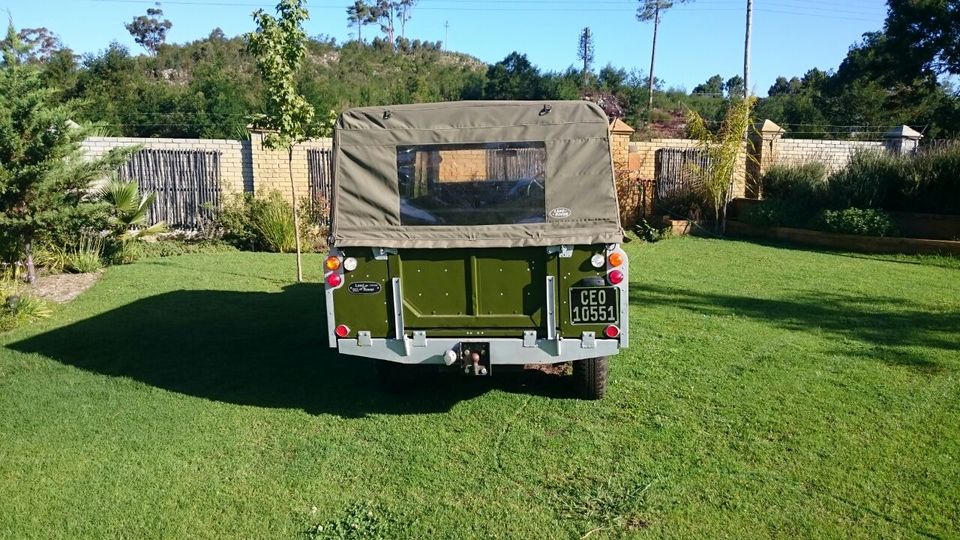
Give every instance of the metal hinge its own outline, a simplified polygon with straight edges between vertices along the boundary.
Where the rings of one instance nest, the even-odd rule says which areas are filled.
[[[397,254],[397,249],[393,248],[385,248],[375,247],[372,248],[373,254],[375,260],[387,260],[390,254]]]
[[[557,246],[549,246],[546,248],[548,254],[553,254],[558,253],[560,258],[569,258],[573,256],[573,252],[574,248],[572,245],[561,245]]]

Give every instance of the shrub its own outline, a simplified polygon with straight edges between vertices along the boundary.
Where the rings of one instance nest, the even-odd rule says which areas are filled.
[[[255,250],[259,249],[258,233],[253,223],[252,208],[254,198],[252,193],[245,193],[241,194],[235,194],[227,198],[222,209],[218,212],[214,227],[218,230],[223,240],[243,250]]]
[[[41,245],[34,253],[35,264],[39,267],[43,268],[50,273],[62,273],[67,266],[69,258],[69,252],[64,248],[54,244]]]
[[[899,187],[914,183],[912,177],[911,159],[892,155],[878,151],[859,151],[854,154],[846,167],[833,173],[829,178],[828,203],[822,207],[831,209],[858,208],[876,208],[893,209]]]
[[[763,176],[761,180],[762,190],[764,199],[768,199],[791,202],[800,207],[819,209],[825,204],[828,193],[828,186],[826,180],[826,168],[822,163],[810,162],[798,165],[777,165],[770,168]]]
[[[266,198],[261,198],[254,201],[252,214],[254,227],[258,232],[262,245],[271,251],[277,251],[282,253],[295,251],[296,245],[296,237],[292,206],[288,203],[277,193],[272,193]]]
[[[75,249],[68,252],[66,263],[66,268],[70,271],[76,273],[85,273],[94,272],[103,268],[103,262],[101,256],[103,245],[103,241],[99,236],[93,235],[86,235],[81,238]]]
[[[326,223],[329,215],[329,203],[324,199],[311,201],[309,197],[303,197],[298,206],[300,219],[302,243],[304,251],[325,252],[327,248],[327,240],[330,233],[329,227]]]
[[[872,209],[849,208],[842,210],[826,210],[822,212],[819,222],[820,228],[829,232],[870,236],[890,236],[896,234],[897,230],[895,225],[889,214],[880,210]]]
[[[877,152],[859,152],[853,156],[847,167],[831,175],[829,180],[830,192],[830,208],[839,209],[852,207],[865,208],[879,208],[890,211],[924,212],[946,214],[960,214],[960,146],[954,145],[912,156],[898,156]]]
[[[251,194],[238,194],[227,200],[217,218],[215,226],[220,232],[222,239],[240,249],[291,252],[295,250],[295,232],[291,204],[284,199],[280,193],[273,192],[265,196],[255,197]],[[321,250],[325,245],[326,234],[317,221],[315,227],[303,227],[301,240],[308,248],[312,246]],[[310,215],[309,210],[301,209],[301,217]]]
[[[656,206],[655,210],[664,214],[673,219],[684,219],[692,221],[700,221],[709,217],[712,213],[712,206],[705,195],[698,190],[690,190],[677,193],[656,200],[655,204]]]
[[[24,323],[49,317],[53,312],[45,301],[23,292],[15,280],[0,276],[0,327],[0,332],[5,332],[11,330]]]
[[[948,214],[960,214],[960,143],[919,154],[911,160],[913,173],[903,181],[899,187],[898,198],[889,210],[896,210]]]
[[[801,228],[808,227],[816,213],[816,209],[807,208],[789,201],[772,199],[774,200],[764,200],[745,209],[740,217],[740,221],[760,227],[796,227]]]
[[[172,240],[163,240],[152,242],[141,242],[137,244],[137,258],[168,257],[189,254],[211,254],[233,252],[238,249],[227,242],[203,239],[198,241]]]

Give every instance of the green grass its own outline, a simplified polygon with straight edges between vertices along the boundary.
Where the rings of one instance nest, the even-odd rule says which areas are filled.
[[[289,285],[294,263],[291,255],[232,253],[152,259],[109,269],[100,283],[42,323],[0,336],[0,537],[214,537],[218,538],[395,537],[607,538],[612,537],[958,537],[960,525],[960,269],[948,259],[861,256],[693,238],[631,245],[631,348],[612,361],[610,392],[602,403],[573,400],[563,380],[540,373],[499,375],[489,380],[430,378],[412,395],[397,397],[378,393],[371,362],[332,355],[326,346],[320,285]],[[321,257],[307,256],[308,278],[319,280]]]

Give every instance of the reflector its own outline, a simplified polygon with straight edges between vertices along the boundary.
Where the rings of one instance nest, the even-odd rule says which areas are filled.
[[[345,325],[341,324],[336,327],[335,332],[338,337],[343,338],[347,337],[350,333],[350,328]]]
[[[608,338],[614,338],[618,337],[620,333],[620,329],[614,325],[610,325],[605,328],[604,333]]]

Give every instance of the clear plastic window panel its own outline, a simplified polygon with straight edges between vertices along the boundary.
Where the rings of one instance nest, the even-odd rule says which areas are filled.
[[[401,224],[409,226],[456,226],[542,223],[546,221],[545,188],[546,151],[543,142],[505,142],[470,144],[402,146],[397,148],[397,162],[399,183]]]

